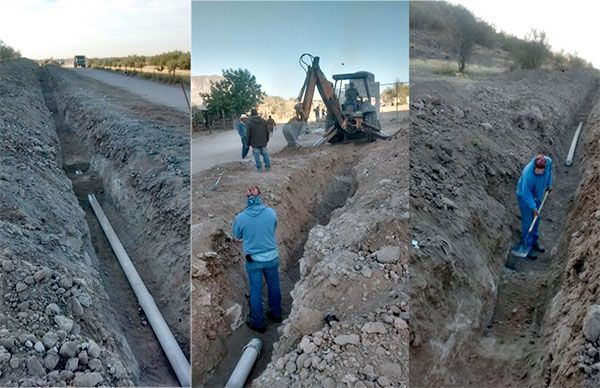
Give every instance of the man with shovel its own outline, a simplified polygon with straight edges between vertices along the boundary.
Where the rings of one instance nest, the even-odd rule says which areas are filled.
[[[521,214],[522,226],[522,234],[521,245],[512,252],[517,256],[526,257],[532,260],[537,259],[536,251],[542,253],[546,250],[539,244],[539,213],[541,210],[547,194],[552,190],[552,159],[542,154],[537,154],[524,168],[521,176],[518,182],[516,193]]]

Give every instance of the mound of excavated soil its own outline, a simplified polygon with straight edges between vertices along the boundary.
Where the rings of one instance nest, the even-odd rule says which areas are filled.
[[[90,233],[69,181],[61,167],[59,143],[50,113],[45,104],[39,79],[40,69],[35,63],[27,60],[16,60],[0,64],[0,201],[0,386],[58,386],[67,384],[81,386],[108,385],[112,386],[131,385],[137,378],[137,364],[122,333],[115,322],[115,305],[110,302],[98,273],[92,264],[96,259],[90,241]]]
[[[550,246],[559,239],[562,219],[567,215],[569,197],[566,182],[577,183],[570,173],[561,168],[572,134],[576,115],[594,90],[597,74],[591,71],[549,72],[534,71],[503,74],[484,81],[456,83],[441,81],[413,83],[411,91],[411,256],[411,386],[455,384],[462,385],[516,384],[527,373],[527,363],[532,361],[526,347],[537,347],[536,325],[541,324],[544,305],[535,303],[544,299],[544,275],[536,277],[537,266],[529,267],[521,274],[503,270],[509,249],[518,241],[519,231],[518,211],[514,191],[522,168],[536,152],[545,152],[555,160],[557,181],[563,181],[550,202],[542,227],[543,242]],[[549,267],[554,258],[547,254],[538,263],[542,268]],[[516,307],[509,304],[516,298],[525,298]],[[522,332],[526,341],[512,342]],[[506,310],[510,307],[516,315],[513,319]],[[511,343],[503,346],[505,338]]]
[[[264,373],[254,381],[253,386],[297,386],[310,387],[320,383],[329,388],[340,382],[360,387],[387,386],[408,386],[408,249],[407,245],[408,199],[408,156],[406,131],[401,131],[395,140],[366,145],[361,151],[361,157],[351,170],[356,184],[356,191],[341,208],[334,211],[328,223],[315,226],[309,233],[300,264],[300,278],[292,292],[293,304],[289,316],[283,323],[271,362]],[[325,323],[324,317],[329,314],[335,315],[340,322]]]

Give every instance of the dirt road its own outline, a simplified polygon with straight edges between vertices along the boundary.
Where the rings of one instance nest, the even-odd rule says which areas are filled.
[[[167,106],[189,114],[188,105],[180,85],[168,85],[135,77],[127,76],[106,71],[86,68],[76,68],[71,70],[81,75],[92,78],[105,83],[125,90],[129,92],[140,96],[153,103]],[[185,86],[188,99],[190,95],[189,86]]]
[[[241,161],[241,142],[238,133],[232,129],[228,131],[222,131],[208,135],[199,135],[193,138],[191,147],[192,167],[192,174],[209,169],[218,164],[239,160]],[[273,135],[269,142],[268,147],[269,153],[273,154],[283,149],[287,143],[281,131],[284,123],[278,123]],[[300,143],[303,145],[308,145],[318,137],[318,135],[301,136]],[[248,159],[252,160],[252,154],[251,152]]]

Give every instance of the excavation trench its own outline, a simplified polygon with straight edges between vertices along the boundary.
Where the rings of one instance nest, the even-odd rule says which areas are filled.
[[[311,229],[317,225],[327,225],[334,211],[343,206],[347,199],[353,196],[357,188],[357,183],[353,174],[352,168],[356,160],[345,166],[324,186],[322,192],[315,192],[316,201],[306,198],[301,199],[307,203],[316,203],[311,210],[311,218],[303,225],[297,229],[297,233],[291,238],[292,244],[287,244],[289,254],[287,259],[280,269],[280,276],[282,299],[282,306],[285,320],[291,309],[292,299],[290,294],[300,277],[299,262],[304,254],[304,248]],[[236,330],[225,340],[223,345],[226,349],[226,356],[215,368],[206,383],[206,387],[224,386],[235,366],[245,345],[254,337],[260,338],[263,342],[262,352],[246,382],[246,386],[250,386],[252,381],[264,371],[271,359],[274,344],[278,341],[280,335],[278,331],[280,324],[269,323],[265,334],[259,334],[250,330],[245,324],[241,326]],[[266,286],[263,286],[263,303],[264,311],[268,310],[267,301]],[[248,292],[244,299],[236,302],[249,307]],[[311,191],[307,187],[298,191]],[[311,181],[307,179],[306,183],[310,185]],[[291,213],[287,217],[294,217]]]
[[[124,334],[138,365],[128,365],[138,377],[137,386],[178,386],[178,381],[154,334],[137,302],[136,298],[87,200],[87,194],[94,193],[124,246],[139,270],[140,260],[136,261],[135,248],[141,244],[130,231],[132,227],[119,211],[111,197],[105,189],[103,177],[91,167],[91,150],[77,137],[77,132],[65,123],[64,114],[58,108],[55,95],[49,83],[47,71],[43,71],[41,78],[42,90],[46,104],[53,117],[60,144],[62,167],[71,181],[80,205],[85,212],[93,246],[97,260],[92,263],[101,276],[102,281],[111,301],[115,317]]]
[[[580,138],[572,167],[566,167],[564,162],[577,124],[582,120],[584,130],[598,90],[592,90],[568,129],[563,131],[555,149],[553,189],[541,213],[540,241],[546,250],[534,261],[515,257],[509,254],[499,279],[497,296],[493,314],[484,326],[481,335],[476,342],[466,344],[466,350],[452,367],[453,383],[462,386],[522,386],[526,384],[538,386],[544,383],[543,374],[537,365],[545,350],[542,336],[547,307],[556,293],[568,255],[567,248],[570,236],[566,236],[569,216],[573,209],[578,187],[582,177],[583,142]],[[505,226],[507,230],[513,229],[513,243],[520,241],[520,229],[515,227],[521,220],[511,220]],[[510,208],[511,204],[506,202],[505,207]]]

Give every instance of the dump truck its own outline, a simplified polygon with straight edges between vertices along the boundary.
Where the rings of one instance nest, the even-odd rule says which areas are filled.
[[[326,130],[322,138],[313,145],[317,146],[325,142],[336,143],[348,140],[365,139],[372,141],[376,139],[390,139],[389,135],[382,131],[378,116],[378,109],[372,102],[373,94],[371,90],[374,80],[374,75],[366,71],[333,75],[335,85],[329,81],[321,70],[319,63],[319,57],[306,53],[301,55],[299,61],[301,66],[306,72],[306,78],[294,105],[295,115],[282,129],[289,146],[297,147],[297,139],[300,133],[306,128],[315,90],[317,89],[327,110],[325,121]],[[344,103],[340,102],[344,90]]]
[[[74,63],[73,61],[74,67],[74,68],[81,67],[86,67],[86,57],[83,55],[76,55],[74,58]]]

